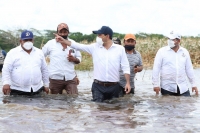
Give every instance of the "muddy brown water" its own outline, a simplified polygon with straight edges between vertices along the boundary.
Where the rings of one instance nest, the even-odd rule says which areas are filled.
[[[29,97],[18,97],[4,96],[0,91],[0,132],[5,133],[59,133],[57,132],[66,133],[72,133],[81,132],[91,133],[95,132],[100,133],[127,133],[131,132],[138,133],[145,132],[152,133],[156,132],[165,133],[187,133],[200,132],[200,98],[191,92],[191,97],[184,97],[162,96],[160,95],[156,96],[152,88],[151,77],[152,70],[144,70],[136,75],[136,88],[135,95],[127,95],[118,99],[109,100],[103,103],[96,103],[92,102],[91,85],[93,80],[92,76],[92,72],[87,71],[85,72],[77,71],[80,80],[79,91],[79,96],[55,95],[48,95],[42,94],[41,96]],[[198,88],[200,89],[200,69],[195,69],[195,74]],[[0,83],[0,87],[2,88],[2,83]]]

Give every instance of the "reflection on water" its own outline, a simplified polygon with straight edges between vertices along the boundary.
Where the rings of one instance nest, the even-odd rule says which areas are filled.
[[[151,70],[147,70],[137,74],[136,81],[136,88],[135,95],[127,95],[118,99],[114,99],[106,101],[103,103],[95,103],[91,101],[92,97],[91,92],[92,76],[92,72],[77,72],[78,75],[81,81],[79,87],[79,95],[50,95],[42,94],[41,96],[21,97],[3,96],[2,92],[0,92],[0,132],[9,132],[14,133],[33,132],[42,133],[47,132],[51,133],[58,132],[88,132],[126,132],[160,132],[164,133],[175,132],[200,132],[200,102],[199,98],[192,93],[192,97],[156,96],[152,89],[151,80]],[[197,81],[200,76],[200,69],[195,70]],[[199,83],[197,86],[200,89]]]

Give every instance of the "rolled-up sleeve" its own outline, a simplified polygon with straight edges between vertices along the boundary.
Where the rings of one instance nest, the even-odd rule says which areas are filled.
[[[82,58],[80,51],[76,51],[76,53],[75,57],[79,59],[80,63]]]
[[[122,52],[121,61],[121,67],[123,71],[124,74],[130,74],[130,67],[129,62],[127,58],[127,56],[124,49],[122,47],[122,51],[120,52]]]

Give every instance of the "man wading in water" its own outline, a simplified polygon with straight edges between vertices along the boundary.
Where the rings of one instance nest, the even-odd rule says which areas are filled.
[[[188,77],[190,82],[192,86],[192,92],[195,91],[197,96],[198,94],[198,90],[195,84],[195,80],[194,75],[193,68],[190,57],[189,52],[184,48],[180,46],[181,35],[177,33],[173,32],[172,31],[168,37],[167,43],[168,41],[168,46],[165,46],[159,49],[156,55],[154,62],[152,79],[153,81],[154,90],[158,95],[161,90],[162,95],[186,96],[190,96],[189,87],[188,87],[186,78]]]
[[[2,71],[2,73],[3,93],[6,95],[29,95],[27,96],[39,94],[40,92],[45,91],[47,94],[49,91],[49,87],[48,89],[49,83],[48,74],[48,70],[47,66],[43,52],[39,49],[33,46],[33,33],[30,31],[26,30],[22,32],[20,42],[21,45],[17,47],[10,50],[7,55],[4,64]]]
[[[107,26],[102,26],[101,29],[92,32],[97,35],[97,42],[90,45],[86,45],[77,43],[73,41],[69,41],[56,34],[56,40],[61,43],[65,44],[75,49],[80,50],[87,52],[92,55],[93,59],[94,69],[94,81],[92,85],[92,91],[93,101],[97,102],[101,102],[108,99],[117,98],[119,97],[120,87],[118,81],[119,83],[119,76],[120,64],[126,79],[126,85],[124,86],[126,94],[127,93],[129,93],[131,88],[130,85],[130,69],[128,60],[124,49],[125,48],[120,45],[116,44],[114,44],[112,40],[113,32],[111,28]]]
[[[73,49],[65,44],[63,44],[55,41],[57,40],[53,39],[47,42],[42,49],[43,52],[45,56],[49,56],[50,60],[49,69],[49,75],[50,83],[49,87],[51,91],[51,94],[62,94],[63,90],[66,90],[67,94],[78,94],[78,90],[77,86],[79,83],[79,81],[75,72],[74,66],[76,65],[74,64],[79,64],[81,61],[81,53],[78,51],[74,49]],[[62,23],[58,25],[57,30],[57,34],[68,40],[73,41],[73,40],[68,38],[69,30],[68,25],[64,23]]]

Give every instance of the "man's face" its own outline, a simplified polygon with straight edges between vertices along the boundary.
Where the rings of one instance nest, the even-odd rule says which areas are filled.
[[[127,39],[129,40],[124,40],[124,45],[131,45],[135,46],[136,42],[134,39]]]
[[[98,33],[98,37],[102,39],[103,42],[106,42],[109,37],[109,35],[99,34]]]
[[[173,39],[175,45],[179,45],[180,41],[179,39]]]
[[[58,34],[59,35],[63,37],[65,39],[67,39],[69,32],[69,30],[64,28],[57,32]]]
[[[179,45],[180,41],[181,40],[174,38],[176,39],[169,39],[168,37],[168,39],[173,41],[175,46]]]
[[[26,42],[32,42],[33,44],[33,39],[27,39],[23,40],[20,40],[21,45],[22,45]]]

